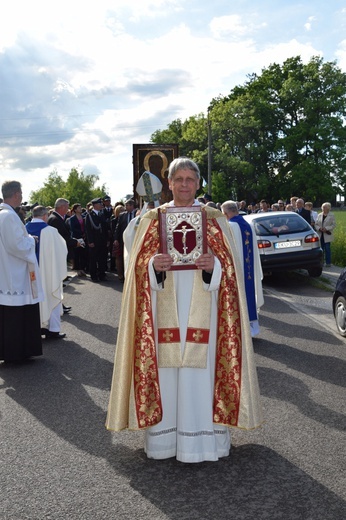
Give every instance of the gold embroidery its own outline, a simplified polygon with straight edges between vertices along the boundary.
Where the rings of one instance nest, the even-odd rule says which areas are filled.
[[[236,425],[239,413],[241,374],[241,328],[237,284],[232,257],[225,244],[222,232],[216,221],[208,221],[208,245],[219,259],[223,267],[218,299],[218,332],[216,356],[216,373],[214,392],[214,422],[223,424]]]
[[[203,338],[204,334],[199,330],[198,330],[194,333],[193,334],[193,338],[198,342]]]
[[[162,409],[160,391],[158,380],[158,372],[153,327],[150,288],[148,270],[147,266],[151,257],[157,252],[159,244],[158,245],[157,221],[153,221],[149,227],[143,242],[143,245],[138,255],[135,268],[136,278],[136,282],[137,306],[135,324],[135,339],[134,343],[135,347],[134,358],[134,392],[138,421],[140,427],[147,427],[159,423],[162,417]]]
[[[169,342],[173,337],[173,333],[170,333],[169,330],[166,330],[163,335],[164,338],[166,342]]]
[[[208,245],[212,251],[219,259],[223,267],[218,299],[218,335],[217,342],[214,397],[214,421],[218,423],[233,425],[237,424],[239,409],[241,377],[241,335],[240,316],[237,287],[233,262],[230,252],[224,242],[223,234],[216,220],[207,218],[208,234]],[[158,382],[158,370],[155,349],[148,269],[148,262],[158,249],[157,221],[152,219],[136,262],[137,300],[134,373],[135,394],[138,422],[142,427],[148,427],[160,421],[162,416],[162,409],[160,393]],[[195,353],[191,351],[193,359]],[[200,344],[195,345],[200,348]]]

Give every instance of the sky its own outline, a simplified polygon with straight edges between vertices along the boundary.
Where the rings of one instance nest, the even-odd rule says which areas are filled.
[[[288,58],[299,55],[305,64],[314,56],[321,56],[326,61],[336,61],[342,71],[346,73],[346,1],[304,0],[262,0],[100,0],[88,2],[84,0],[11,0],[0,5],[0,184],[6,180],[21,181],[25,201],[29,200],[30,191],[40,189],[51,171],[57,171],[65,181],[72,168],[100,176],[96,186],[106,185],[113,202],[133,193],[133,171],[132,156],[133,144],[146,144],[155,130],[164,130],[174,119],[184,120],[201,113],[205,114],[212,99],[219,96],[227,96],[234,87],[245,83],[249,74],[258,73],[273,63],[281,64]]]

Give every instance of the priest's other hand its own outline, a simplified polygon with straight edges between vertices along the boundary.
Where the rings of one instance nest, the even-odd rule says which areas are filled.
[[[197,259],[195,263],[198,269],[201,269],[209,273],[212,273],[214,268],[214,257],[213,255],[209,253],[204,253],[206,254],[203,254]]]

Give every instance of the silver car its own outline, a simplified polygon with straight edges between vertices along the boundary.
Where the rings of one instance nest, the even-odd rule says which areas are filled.
[[[306,269],[311,277],[318,277],[322,274],[323,264],[323,252],[320,245],[319,236],[310,225],[297,213],[286,211],[274,211],[244,215],[245,219],[254,225],[261,262],[262,268],[264,273],[287,271],[298,269]]]

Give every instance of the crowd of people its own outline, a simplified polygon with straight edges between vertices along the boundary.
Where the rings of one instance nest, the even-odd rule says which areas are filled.
[[[51,339],[63,339],[67,335],[61,331],[61,315],[71,312],[71,307],[63,305],[63,289],[69,280],[68,267],[75,270],[78,276],[86,277],[88,272],[91,282],[100,282],[106,280],[106,271],[118,268],[119,278],[122,282],[125,277],[121,273],[121,263],[116,260],[122,256],[121,243],[116,252],[114,246],[115,234],[121,212],[134,217],[134,200],[128,201],[113,208],[109,196],[94,199],[84,208],[78,203],[71,205],[67,199],[57,198],[54,207],[45,207],[38,204],[31,206],[22,203],[22,193],[21,184],[17,181],[7,181],[2,186],[2,197],[0,201],[0,321],[1,325],[0,344],[0,360],[7,362],[22,362],[34,356],[42,355],[42,338]],[[118,240],[122,240],[122,234],[118,232]],[[132,204],[132,212],[127,211]]]
[[[3,200],[0,206],[0,359],[6,362],[19,362],[42,354],[42,337],[62,339],[66,336],[60,330],[61,314],[70,312],[71,308],[63,306],[63,287],[67,277],[67,261],[80,277],[88,276],[93,283],[107,281],[107,271],[114,271],[124,287],[106,428],[117,431],[125,428],[146,430],[144,450],[149,458],[160,459],[174,457],[183,462],[215,461],[229,454],[231,446],[230,428],[251,429],[263,423],[252,343],[252,338],[259,333],[259,309],[263,305],[262,272],[255,232],[243,216],[252,212],[296,211],[319,232],[328,265],[331,261],[330,247],[336,222],[329,203],[322,204],[322,213],[316,214],[311,203],[297,197],[271,204],[265,198],[257,204],[229,200],[216,204],[209,195],[195,198],[200,186],[200,172],[196,163],[184,156],[169,164],[168,180],[172,201],[159,207],[159,187],[151,172],[144,172],[144,207],[137,209],[134,199],[112,206],[110,195],[93,199],[84,209],[80,203],[71,204],[67,199],[57,198],[53,209],[36,204],[29,219],[21,209],[22,191],[18,181],[5,182],[2,187]],[[184,260],[176,266],[175,253]],[[168,247],[176,248],[173,255]],[[165,236],[171,232],[171,241]]]

